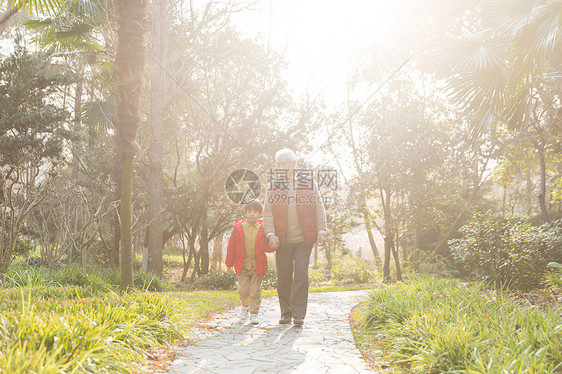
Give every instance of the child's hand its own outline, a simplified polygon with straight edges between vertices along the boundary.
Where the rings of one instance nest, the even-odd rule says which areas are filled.
[[[232,272],[233,271],[233,267],[232,266],[228,266],[227,268],[228,272]]]

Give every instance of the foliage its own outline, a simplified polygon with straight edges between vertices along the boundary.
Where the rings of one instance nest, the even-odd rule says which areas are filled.
[[[32,240],[28,239],[20,238],[16,241],[16,246],[15,246],[13,255],[16,256],[24,256],[30,253],[36,247],[36,243]]]
[[[373,282],[377,273],[377,270],[374,262],[363,259],[353,254],[341,254],[337,253],[333,256],[331,268],[326,262],[320,262],[316,267],[312,265],[309,269],[309,282],[312,287],[331,285],[362,284]]]
[[[43,286],[72,287],[76,287],[80,288],[89,295],[97,295],[103,292],[110,291],[118,291],[120,275],[118,269],[111,269],[96,267],[89,268],[85,271],[76,265],[59,265],[53,271],[53,275],[52,280],[47,268],[42,266],[32,266],[21,263],[11,265],[6,275],[6,282],[5,286],[8,288],[21,287],[39,287]],[[133,275],[136,289],[147,291],[166,291],[169,287],[165,282],[156,276],[141,269],[134,271]]]
[[[271,261],[269,261],[269,267],[268,271],[264,276],[262,280],[262,288],[265,289],[276,289],[277,285],[277,271],[274,260],[273,261],[273,265]]]
[[[84,373],[137,373],[146,356],[146,349],[169,343],[187,334],[193,322],[216,310],[235,303],[239,300],[233,291],[226,293],[221,291],[165,294],[134,291],[122,295],[112,292],[119,289],[119,271],[92,267],[86,273],[76,266],[64,266],[54,269],[54,280],[50,280],[47,267],[12,264],[7,275],[7,288],[0,289],[0,372],[21,374],[30,372],[53,373],[69,372]],[[136,286],[151,289],[161,282],[150,274],[136,271],[135,278]]]
[[[519,289],[526,290],[539,286],[545,273],[547,264],[551,261],[562,261],[562,221],[535,227],[521,219],[511,219],[497,218],[489,213],[475,215],[460,231],[463,237],[451,241],[451,252],[456,261],[475,278],[501,286],[507,286]]]
[[[376,269],[374,264],[355,255],[338,255],[333,258],[334,263],[331,269],[331,275],[333,280],[338,284],[356,283],[357,284],[368,283],[374,281],[374,277],[376,273]]]
[[[561,293],[562,293],[562,264],[555,262],[551,262],[547,265],[552,269],[546,273],[545,278],[545,282],[547,285]]]
[[[218,273],[212,272],[203,275],[197,279],[189,285],[189,289],[204,290],[234,290],[236,286],[237,282],[237,278],[235,272],[228,272]]]
[[[0,225],[0,274],[4,274],[11,262],[14,250],[27,218],[32,209],[41,203],[53,180],[53,172],[55,167],[61,160],[63,141],[68,137],[63,125],[67,112],[54,103],[53,94],[63,85],[67,83],[65,78],[44,55],[28,53],[22,44],[21,38],[16,38],[15,52],[0,62],[0,102],[2,106],[0,113],[0,210],[1,214]]]
[[[556,309],[542,313],[536,308],[518,304],[505,293],[497,291],[485,291],[481,284],[464,285],[457,281],[438,278],[423,277],[374,290],[362,307],[357,321],[360,328],[370,337],[371,349],[382,349],[386,358],[392,363],[404,367],[409,373],[450,372],[486,373],[529,372],[554,373],[561,369],[562,364],[562,320]]]
[[[316,287],[334,284],[330,279],[330,274],[328,270],[327,264],[323,263],[320,263],[319,266],[313,266],[309,267],[309,285],[312,287]]]
[[[111,372],[128,373],[137,370],[139,362],[143,362],[144,347],[156,346],[181,336],[181,331],[173,318],[174,304],[166,297],[136,293],[124,295],[109,294],[95,298],[62,299],[49,297],[42,299],[38,298],[31,289],[23,290],[23,298],[19,297],[19,292],[13,297],[3,298],[0,308],[3,316],[2,322],[0,350],[0,371],[13,373],[36,372],[48,373],[69,372]]]
[[[38,162],[44,159],[50,159],[58,157],[62,150],[63,140],[69,136],[61,124],[67,117],[67,112],[48,100],[61,86],[70,83],[44,55],[29,53],[23,45],[21,40],[17,38],[14,53],[0,62],[0,100],[2,107],[0,114],[0,166],[12,166],[31,161]]]

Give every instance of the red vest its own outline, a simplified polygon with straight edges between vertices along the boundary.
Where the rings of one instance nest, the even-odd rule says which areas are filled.
[[[316,220],[316,208],[315,193],[311,179],[307,181],[311,185],[301,188],[297,188],[296,193],[297,214],[300,222],[301,228],[304,234],[304,241],[306,245],[312,245],[316,242],[318,234]],[[274,218],[275,234],[279,237],[281,246],[286,243],[287,221],[288,199],[288,186],[284,186],[275,181],[271,183],[271,192],[270,197],[272,205],[272,211]]]

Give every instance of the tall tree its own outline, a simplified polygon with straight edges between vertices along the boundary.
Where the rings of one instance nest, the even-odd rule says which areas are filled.
[[[540,184],[538,200],[543,220],[549,220],[546,198],[546,166],[545,153],[562,126],[562,116],[556,87],[562,78],[557,73],[562,62],[562,0],[533,0],[517,2],[502,0],[498,1],[482,1],[476,24],[481,25],[478,31],[453,42],[441,52],[436,66],[448,75],[453,99],[472,115],[472,131],[475,138],[486,132],[499,123],[504,124],[528,138],[535,148],[540,167]]]
[[[60,162],[64,139],[69,137],[63,126],[68,113],[54,104],[53,95],[61,86],[67,83],[65,77],[57,71],[45,56],[29,54],[17,38],[15,52],[0,63],[0,102],[2,106],[0,113],[0,275],[4,275],[12,259],[12,254],[19,236],[29,214],[44,198],[52,179],[50,173],[51,169]]]
[[[163,203],[163,190],[164,126],[166,107],[169,102],[167,98],[167,61],[168,37],[170,24],[168,16],[168,0],[152,0],[152,51],[150,60],[151,64],[151,127],[150,162],[148,186],[148,197],[149,201],[148,216],[149,223],[148,232],[148,270],[159,276],[162,276],[163,266],[162,260],[163,242],[163,219],[162,215]]]
[[[118,41],[116,57],[117,85],[118,92],[117,121],[118,150],[120,154],[122,171],[121,176],[122,192],[121,196],[120,213],[121,234],[120,259],[121,279],[120,284],[123,291],[133,287],[132,256],[132,187],[134,156],[139,153],[140,147],[136,141],[136,133],[140,123],[140,100],[142,85],[142,76],[145,64],[145,34],[147,30],[147,0],[118,0]]]

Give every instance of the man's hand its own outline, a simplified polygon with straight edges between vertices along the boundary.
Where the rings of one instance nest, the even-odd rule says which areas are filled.
[[[269,244],[272,249],[278,249],[279,245],[280,245],[280,241],[278,237],[274,234],[272,235],[270,235],[268,239],[269,240]]]
[[[323,246],[325,242],[325,234],[323,233],[319,233],[317,237],[317,245],[319,246]]]

